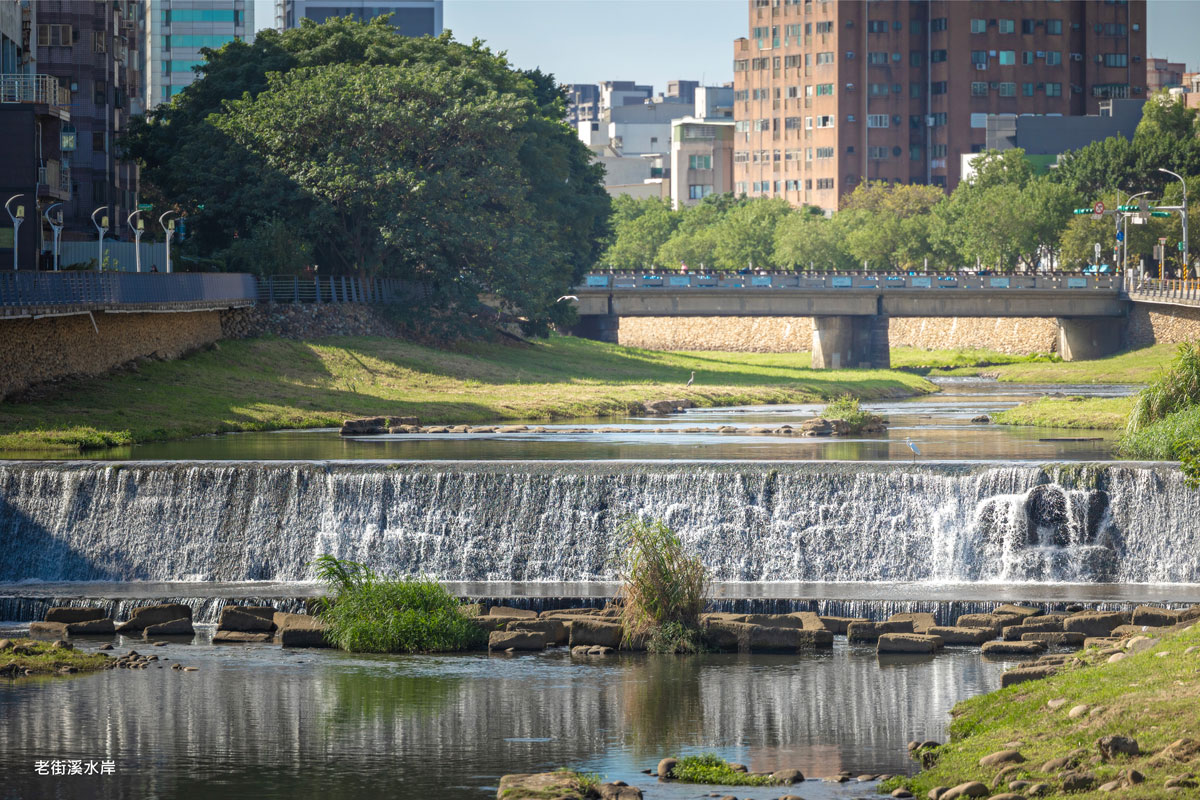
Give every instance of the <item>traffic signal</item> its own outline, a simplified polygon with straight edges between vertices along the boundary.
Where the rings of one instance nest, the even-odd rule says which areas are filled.
[[[1074,209],[1072,213],[1076,215],[1089,214],[1089,215],[1093,213],[1093,208],[1083,208],[1081,209]]]
[[[1171,213],[1164,211],[1151,211],[1150,215],[1154,217],[1169,217]]]

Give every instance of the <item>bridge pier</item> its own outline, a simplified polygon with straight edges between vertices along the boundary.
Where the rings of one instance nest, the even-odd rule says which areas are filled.
[[[571,335],[615,344],[619,343],[619,327],[620,320],[619,316],[612,314],[580,314],[578,323],[570,330]]]
[[[1114,354],[1120,351],[1123,346],[1126,318],[1098,317],[1058,317],[1058,353],[1064,361],[1090,360]]]
[[[880,315],[813,316],[812,355],[812,369],[832,369],[866,367],[890,368],[890,352],[888,340],[889,321],[887,316]]]

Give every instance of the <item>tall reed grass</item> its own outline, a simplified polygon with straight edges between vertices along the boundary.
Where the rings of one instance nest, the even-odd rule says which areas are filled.
[[[688,552],[677,535],[661,520],[646,521],[632,517],[622,524],[620,532],[624,545],[620,566],[622,585],[618,595],[622,605],[622,620],[626,642],[643,641],[650,652],[694,652],[700,649],[699,616],[705,605],[710,584],[709,572],[699,557]]]
[[[1165,371],[1160,372],[1152,382],[1140,392],[1127,422],[1127,434],[1134,434],[1170,415],[1200,403],[1200,346],[1196,343],[1182,343],[1177,349],[1175,356]]]
[[[317,576],[332,593],[322,601],[318,616],[326,625],[326,637],[340,648],[351,652],[394,653],[443,652],[473,649],[487,640],[484,631],[464,614],[460,601],[436,581],[425,578],[390,578],[379,575],[363,564],[324,554],[313,562]]]

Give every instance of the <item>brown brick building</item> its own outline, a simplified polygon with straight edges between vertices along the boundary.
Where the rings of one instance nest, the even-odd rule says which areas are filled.
[[[749,0],[749,37],[734,41],[735,192],[836,209],[842,196],[864,179],[933,184],[952,190],[959,180],[960,155],[984,149],[987,113],[1096,114],[1102,98],[1146,95],[1146,0],[901,0]]]

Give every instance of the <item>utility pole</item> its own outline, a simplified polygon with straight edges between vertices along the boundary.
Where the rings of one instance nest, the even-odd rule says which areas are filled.
[[[1183,192],[1183,203],[1181,209],[1182,221],[1182,254],[1181,261],[1183,278],[1187,280],[1188,274],[1189,251],[1188,244],[1187,194],[1186,181],[1178,174],[1164,168],[1159,168],[1159,171],[1170,175],[1181,181]]]

